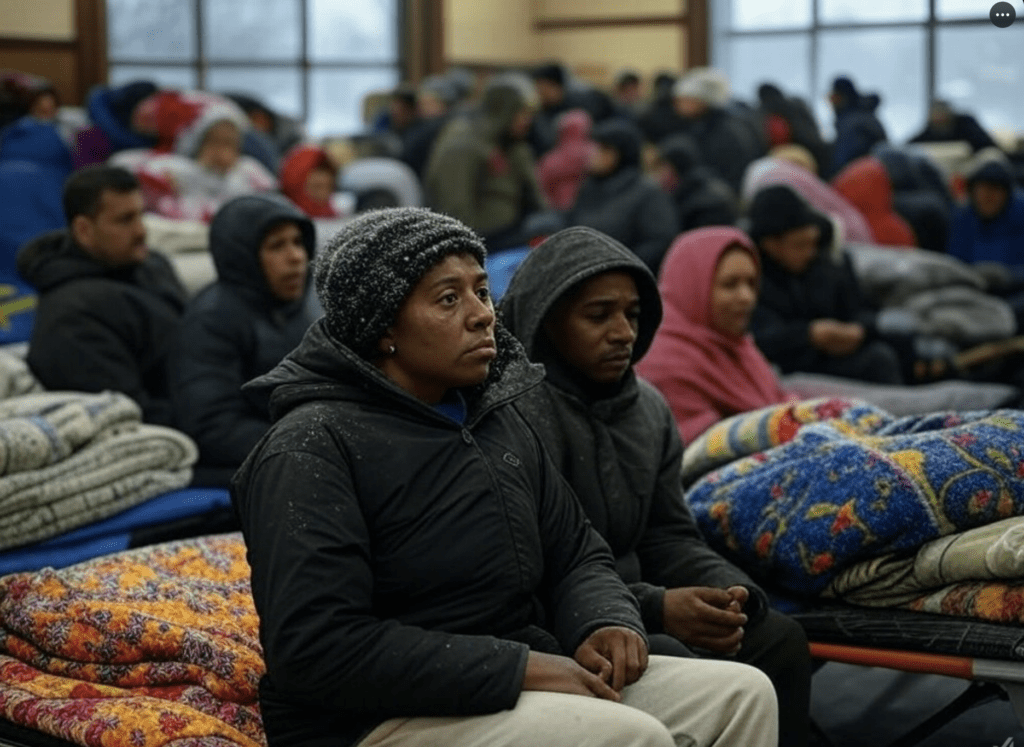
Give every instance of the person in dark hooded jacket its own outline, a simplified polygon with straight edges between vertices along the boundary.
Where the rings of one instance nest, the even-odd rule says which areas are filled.
[[[661,394],[650,384],[636,377],[632,364],[644,356],[660,322],[662,309],[655,277],[631,252],[610,237],[589,228],[573,227],[559,231],[533,250],[517,271],[499,307],[504,323],[522,342],[530,359],[545,365],[546,380],[515,404],[533,425],[594,526],[611,547],[620,574],[638,600],[654,653],[688,656],[692,646],[756,666],[767,673],[775,685],[780,707],[780,745],[803,745],[807,742],[811,665],[807,641],[798,623],[768,608],[767,596],[745,573],[712,550],[703,539],[683,499],[680,469],[683,449],[672,413]]]
[[[427,164],[423,185],[430,205],[437,210],[456,218],[484,236],[489,248],[495,249],[525,244],[530,237],[525,225],[529,216],[547,207],[538,182],[532,151],[525,141],[535,108],[530,80],[511,75],[504,75],[493,78],[485,89],[479,109],[467,115],[454,118],[437,138]]]
[[[17,270],[40,294],[26,362],[45,388],[94,392],[110,389],[124,393],[140,404],[145,422],[168,425],[173,421],[165,366],[171,341],[186,301],[185,291],[167,259],[147,250],[142,196],[137,179],[124,169],[102,165],[87,167],[71,175],[64,188],[63,205],[69,228],[44,234],[18,250]]]
[[[285,200],[269,196],[243,196],[226,203],[215,215],[210,228],[210,247],[218,279],[191,300],[181,321],[171,355],[169,373],[177,427],[195,440],[199,450],[196,481],[226,486],[230,477],[270,426],[269,416],[240,390],[244,383],[271,370],[298,344],[316,316],[307,291],[307,269],[316,249],[313,223]]]
[[[641,163],[642,136],[635,126],[623,120],[609,120],[595,126],[590,138],[598,145],[591,156],[588,178],[584,182],[571,209],[566,214],[566,225],[571,226],[589,226],[611,236],[631,249],[655,274],[670,243],[678,232],[677,218],[670,199],[655,181],[643,173]]]
[[[832,174],[836,174],[855,159],[868,155],[876,144],[887,141],[887,135],[884,127],[875,113],[880,103],[878,94],[862,94],[848,77],[840,76],[834,80],[829,98],[835,114],[835,140],[833,146]]]
[[[649,656],[637,601],[617,576],[609,548],[592,528],[528,422],[512,405],[544,377],[496,318],[488,291],[483,243],[465,224],[423,208],[400,208],[366,212],[345,225],[320,252],[313,274],[324,313],[284,362],[246,387],[268,398],[274,423],[235,476],[231,493],[241,519],[266,669],[258,694],[268,745],[387,746],[488,744],[492,747],[532,744],[644,747],[775,744],[775,699],[765,675],[739,663]]]
[[[710,225],[732,225],[738,217],[736,196],[729,185],[701,164],[700,156],[695,143],[689,136],[681,134],[666,139],[658,146],[659,166],[659,181],[675,203],[679,233]]]

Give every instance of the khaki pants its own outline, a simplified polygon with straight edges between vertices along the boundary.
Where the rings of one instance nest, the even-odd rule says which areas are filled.
[[[514,709],[481,716],[397,718],[384,722],[359,743],[358,747],[575,747],[727,747],[774,747],[777,743],[777,705],[770,679],[755,668],[732,662],[651,656],[648,669],[640,680],[622,691],[622,703],[575,695],[532,691],[522,692]]]

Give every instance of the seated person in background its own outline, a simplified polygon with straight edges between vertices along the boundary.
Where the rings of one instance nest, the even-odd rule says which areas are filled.
[[[539,105],[532,124],[529,140],[538,157],[549,151],[557,143],[557,120],[564,113],[572,109],[581,108],[587,112],[595,124],[618,114],[610,96],[604,92],[572,78],[563,64],[556,62],[549,62],[534,67],[530,74],[536,90]]]
[[[510,331],[519,337],[532,361],[545,364],[546,381],[523,396],[516,405],[535,429],[594,526],[611,547],[620,574],[638,600],[653,653],[692,655],[691,647],[759,667],[773,680],[779,704],[780,745],[807,744],[811,665],[806,639],[799,625],[768,607],[767,596],[746,574],[711,550],[702,538],[683,500],[680,470],[683,449],[671,411],[655,388],[635,376],[632,364],[644,356],[662,317],[656,279],[639,259],[618,242],[590,228],[563,229],[536,247],[519,268],[501,302],[500,312]]]
[[[971,264],[983,262],[997,263],[1008,268],[1016,268],[1024,277],[1024,195],[1014,179],[1010,164],[1000,151],[993,149],[981,153],[967,177],[968,203],[956,210],[952,219],[948,251],[951,255]]]
[[[259,98],[241,93],[226,93],[225,97],[236,103],[244,112],[249,120],[252,130],[261,134],[272,146],[278,155],[282,156],[302,141],[305,136],[305,130],[300,121],[276,112]]]
[[[430,205],[439,211],[458,219],[483,236],[490,250],[525,245],[532,236],[528,220],[533,215],[547,207],[538,182],[533,155],[526,141],[535,108],[535,97],[529,80],[513,74],[495,76],[488,83],[478,108],[467,115],[454,118],[438,137],[429,160],[423,185]]]
[[[167,259],[147,250],[142,195],[138,182],[126,169],[96,164],[73,173],[67,182],[62,196],[68,229],[45,234],[20,249],[17,259],[18,271],[39,292],[37,312],[26,362],[46,389],[96,392],[107,390],[121,391],[140,404],[145,422],[170,425],[172,418],[166,369],[167,355],[185,303],[185,291]]]
[[[241,153],[242,138],[247,122],[236,106],[224,107],[214,105],[210,107],[179,134],[175,142],[175,153],[157,156],[142,162],[138,169],[138,175],[143,186],[147,209],[169,218],[208,221],[223,203],[234,197],[274,190],[278,186],[275,177],[256,159]]]
[[[683,131],[694,139],[704,163],[728,184],[734,192],[739,193],[744,172],[750,163],[764,154],[765,149],[760,132],[756,132],[745,122],[741,113],[729,105],[729,82],[724,73],[714,68],[699,67],[690,69],[675,85],[673,90],[675,109],[685,122]]]
[[[225,204],[215,215],[210,228],[210,248],[218,279],[190,301],[177,331],[169,360],[169,371],[176,426],[195,440],[199,450],[196,482],[223,487],[270,425],[268,412],[244,394],[241,387],[246,382],[273,369],[299,342],[317,316],[308,302],[307,284],[308,266],[316,248],[313,223],[282,198],[262,195],[239,197]]]
[[[670,249],[661,272],[659,288],[665,308],[664,320],[656,332],[649,353],[635,366],[638,375],[655,385],[667,400],[684,443],[690,443],[712,425],[727,417],[792,400],[828,396],[864,399],[897,415],[912,415],[948,409],[993,409],[1014,401],[1019,393],[1012,387],[977,382],[949,381],[914,386],[871,384],[843,378],[797,374],[780,379],[747,331],[756,304],[761,272],[756,248],[747,235],[735,228],[709,227],[682,234]]]
[[[573,109],[563,113],[557,120],[558,144],[542,156],[538,163],[538,179],[549,203],[555,210],[568,210],[574,203],[587,174],[595,146],[591,138],[592,122],[588,113],[582,109]]]
[[[246,542],[266,669],[258,694],[268,745],[406,746],[423,745],[491,745],[576,744],[615,747],[775,745],[777,725],[775,696],[765,675],[737,662],[650,656],[638,603],[617,575],[609,548],[592,528],[528,422],[512,405],[544,376],[495,318],[484,270],[484,246],[476,234],[454,219],[422,209],[400,208],[365,213],[346,224],[321,252],[313,274],[325,314],[279,367],[247,386],[269,395],[274,424],[240,469],[231,486]]]
[[[628,247],[656,274],[662,259],[678,229],[675,211],[669,197],[652,178],[643,173],[641,159],[642,135],[635,126],[623,120],[613,119],[596,125],[591,135],[597,145],[592,154],[589,169],[589,176],[583,184],[572,207],[566,214],[566,226],[587,226],[605,233]]]
[[[875,112],[880,103],[880,97],[876,94],[861,94],[851,79],[845,76],[840,76],[834,79],[829,99],[835,115],[834,124],[836,135],[832,150],[833,160],[831,173],[836,174],[855,159],[868,155],[876,144],[887,141],[887,134]]]
[[[766,187],[756,194],[748,211],[749,233],[763,256],[760,294],[753,317],[752,332],[758,346],[768,358],[785,373],[799,371],[829,374],[882,383],[902,384],[901,358],[890,344],[876,337],[874,329],[875,313],[862,300],[856,278],[846,255],[835,257],[825,249],[830,244],[832,227],[828,219],[811,209],[803,199],[787,186]]]
[[[853,160],[833,178],[834,189],[861,213],[869,225],[876,244],[906,248],[917,246],[917,240],[909,223],[894,210],[894,192],[891,180],[882,161],[872,156],[866,156]]]
[[[875,239],[871,228],[862,213],[830,184],[817,176],[817,166],[810,151],[799,145],[789,144],[776,147],[766,156],[751,163],[744,174],[741,196],[741,203],[749,204],[755,194],[763,188],[772,185],[783,184],[790,187],[819,212],[833,217],[839,221],[842,227],[845,240],[852,243],[874,243]]]
[[[282,163],[280,178],[282,192],[286,196],[308,216],[314,218],[337,218],[338,212],[330,199],[336,191],[338,171],[330,157],[324,149],[314,145],[298,145],[287,154]]]
[[[737,218],[737,208],[736,197],[729,185],[701,164],[700,155],[691,137],[681,134],[663,140],[658,147],[658,179],[663,189],[668,192],[675,205],[678,231],[682,232],[709,225],[733,225]]]
[[[972,115],[954,111],[948,102],[941,100],[935,100],[929,110],[928,120],[924,129],[909,140],[910,143],[924,143],[954,141],[966,141],[974,153],[997,144]]]
[[[435,141],[452,116],[458,99],[458,91],[455,84],[446,76],[432,75],[423,79],[417,87],[416,98],[418,115],[416,121],[405,136],[401,159],[415,171],[418,177],[422,177]]]
[[[613,99],[619,113],[631,118],[637,117],[641,112],[644,105],[642,80],[638,72],[632,69],[624,69],[617,74],[613,88]]]
[[[98,87],[90,92],[87,105],[91,126],[77,133],[73,150],[75,169],[95,163],[103,163],[114,153],[125,149],[150,148],[156,143],[156,138],[138,131],[135,117],[137,109],[142,102],[157,92],[157,86],[150,81],[138,80],[120,86]]]
[[[779,87],[771,83],[763,83],[758,88],[758,112],[763,122],[768,143],[770,148],[786,145],[796,145],[805,149],[811,156],[814,164],[813,171],[815,175],[823,176],[819,168],[830,169],[830,150],[821,135],[816,119],[805,101],[797,96],[786,96]]]
[[[773,369],[747,331],[756,304],[761,277],[757,249],[747,235],[733,227],[708,227],[680,235],[667,255],[658,283],[665,316],[651,343],[649,352],[636,366],[636,373],[659,389],[669,405],[684,444],[692,442],[703,431],[725,417],[786,401],[791,396],[783,390]]]

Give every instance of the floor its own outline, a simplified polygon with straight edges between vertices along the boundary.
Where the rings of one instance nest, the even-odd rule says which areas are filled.
[[[885,747],[963,692],[968,683],[962,680],[934,675],[916,675],[881,669],[834,663],[828,663],[814,674],[811,715],[824,732],[833,747]],[[1007,700],[999,700],[978,706],[961,715],[928,738],[918,743],[919,747],[1024,747],[1024,731]]]

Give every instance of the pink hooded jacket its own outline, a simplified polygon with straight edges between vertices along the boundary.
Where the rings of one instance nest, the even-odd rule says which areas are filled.
[[[553,208],[559,210],[568,210],[574,203],[578,192],[586,176],[590,157],[595,145],[589,138],[592,124],[589,114],[581,109],[573,109],[563,114],[558,120],[559,140],[557,145],[540,159],[538,166],[538,176],[542,190]]]

